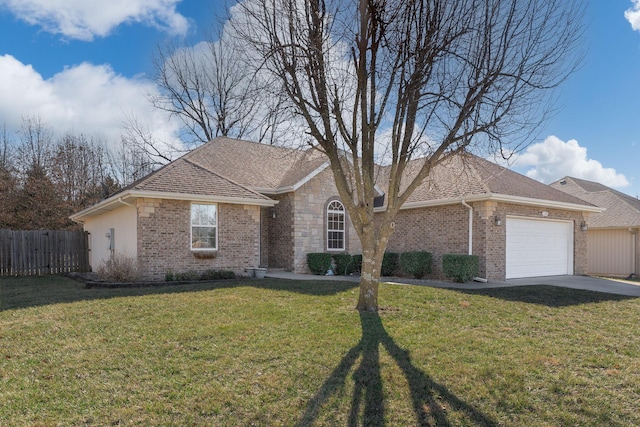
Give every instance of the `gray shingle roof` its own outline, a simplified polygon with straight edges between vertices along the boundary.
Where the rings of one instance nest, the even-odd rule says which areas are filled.
[[[590,215],[588,222],[589,227],[596,228],[635,227],[640,226],[640,200],[625,194],[599,183],[571,177],[565,177],[549,185],[550,186],[589,202],[595,205],[606,209],[604,212]]]
[[[558,190],[472,154],[463,154],[451,158],[439,164],[431,171],[430,175],[416,190],[410,197],[408,202],[432,201],[443,199],[459,199],[472,196],[491,195],[500,195],[511,196],[588,206],[592,205],[583,200]],[[407,170],[407,178],[413,178],[425,160],[420,159],[411,162]],[[379,185],[386,190],[384,180],[389,172],[387,167],[380,175]],[[409,179],[405,179],[405,185],[408,185]]]
[[[182,157],[210,171],[213,171],[237,183],[266,193],[295,185],[327,162],[326,156],[314,149],[300,150],[263,144],[223,137],[219,137],[212,141],[201,146]]]
[[[128,187],[127,190],[146,191],[184,194],[208,196],[227,198],[237,198],[251,200],[268,200],[267,197],[204,168],[184,157],[172,162]]]

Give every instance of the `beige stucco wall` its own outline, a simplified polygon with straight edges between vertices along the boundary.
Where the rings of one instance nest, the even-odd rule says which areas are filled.
[[[105,235],[112,227],[115,231],[115,252],[134,257],[137,255],[137,230],[136,209],[125,205],[118,208],[95,217],[90,217],[85,220],[84,225],[84,229],[89,232],[89,261],[91,266],[94,271],[100,266],[103,261],[108,260],[111,254],[109,248],[109,240]]]

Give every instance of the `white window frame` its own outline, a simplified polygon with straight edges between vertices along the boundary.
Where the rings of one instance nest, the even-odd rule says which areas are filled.
[[[218,205],[214,203],[201,203],[191,202],[190,219],[190,247],[191,251],[214,251],[218,250],[219,245],[218,240],[218,212]],[[193,246],[193,233],[194,227],[209,228],[215,228],[215,243],[214,247],[209,247],[199,248]],[[194,224],[193,222],[194,218],[193,214],[194,206],[205,206],[214,208],[214,213],[215,219],[214,224]]]
[[[327,205],[326,212],[326,245],[327,251],[346,251],[346,211],[344,205],[341,201],[337,200],[333,200]],[[342,241],[342,247],[338,248],[331,248],[329,243],[335,240],[330,238],[330,233],[340,233],[342,236],[341,243]],[[335,221],[330,221],[329,216],[331,215],[341,215],[342,217],[341,224],[342,222],[342,229],[336,229],[330,228],[330,224]],[[341,208],[339,209],[334,208],[334,205],[337,205]]]

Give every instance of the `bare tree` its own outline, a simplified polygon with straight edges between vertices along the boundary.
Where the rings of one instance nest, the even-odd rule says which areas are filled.
[[[23,117],[20,128],[18,132],[19,140],[17,150],[16,162],[23,176],[34,171],[38,176],[46,171],[50,163],[53,143],[53,132],[47,124],[38,116],[32,116],[28,117]]]
[[[70,210],[70,214],[100,200],[102,196],[101,188],[106,178],[106,160],[107,156],[104,143],[93,137],[89,138],[82,134],[78,135],[67,133],[60,140],[54,150],[51,165],[51,178],[62,198]]]
[[[15,199],[17,188],[17,179],[13,165],[13,145],[6,128],[6,125],[3,125],[0,135],[0,228],[12,228],[15,220]]]
[[[255,89],[255,81],[251,68],[242,63],[241,57],[224,38],[217,41],[206,41],[192,47],[168,45],[159,47],[155,62],[156,75],[155,80],[161,91],[160,95],[150,98],[154,106],[180,118],[185,126],[189,136],[197,142],[207,142],[218,136],[241,137],[256,126],[255,114],[259,107],[259,100],[253,93]]]
[[[378,283],[383,255],[392,232],[399,209],[437,164],[466,150],[482,150],[508,153],[524,141],[525,133],[544,118],[552,90],[568,77],[578,64],[583,6],[576,0],[409,0],[398,2],[383,0],[247,0],[234,7],[229,23],[237,35],[261,58],[263,68],[278,78],[293,108],[305,120],[313,145],[328,156],[340,196],[345,204],[362,244],[363,260],[358,309],[376,311],[378,306]],[[384,212],[374,221],[374,203],[377,166],[375,162],[383,152],[388,163]],[[410,176],[406,173],[409,162],[419,158],[418,172]],[[383,132],[390,136],[383,147],[378,139]]]
[[[149,157],[149,153],[136,144],[131,144],[129,140],[123,138],[119,146],[111,150],[107,154],[107,158],[105,168],[105,192],[123,187],[149,174],[159,166],[159,162]]]

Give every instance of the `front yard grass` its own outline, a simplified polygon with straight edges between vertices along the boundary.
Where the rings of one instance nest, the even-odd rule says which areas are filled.
[[[640,299],[591,292],[541,286],[465,292],[414,286],[380,285],[380,315],[360,314],[354,310],[358,289],[350,282],[299,282],[265,279],[134,289],[85,289],[80,283],[61,277],[0,279],[0,426],[109,425],[305,426],[309,425],[424,426],[629,426],[640,425]]]

